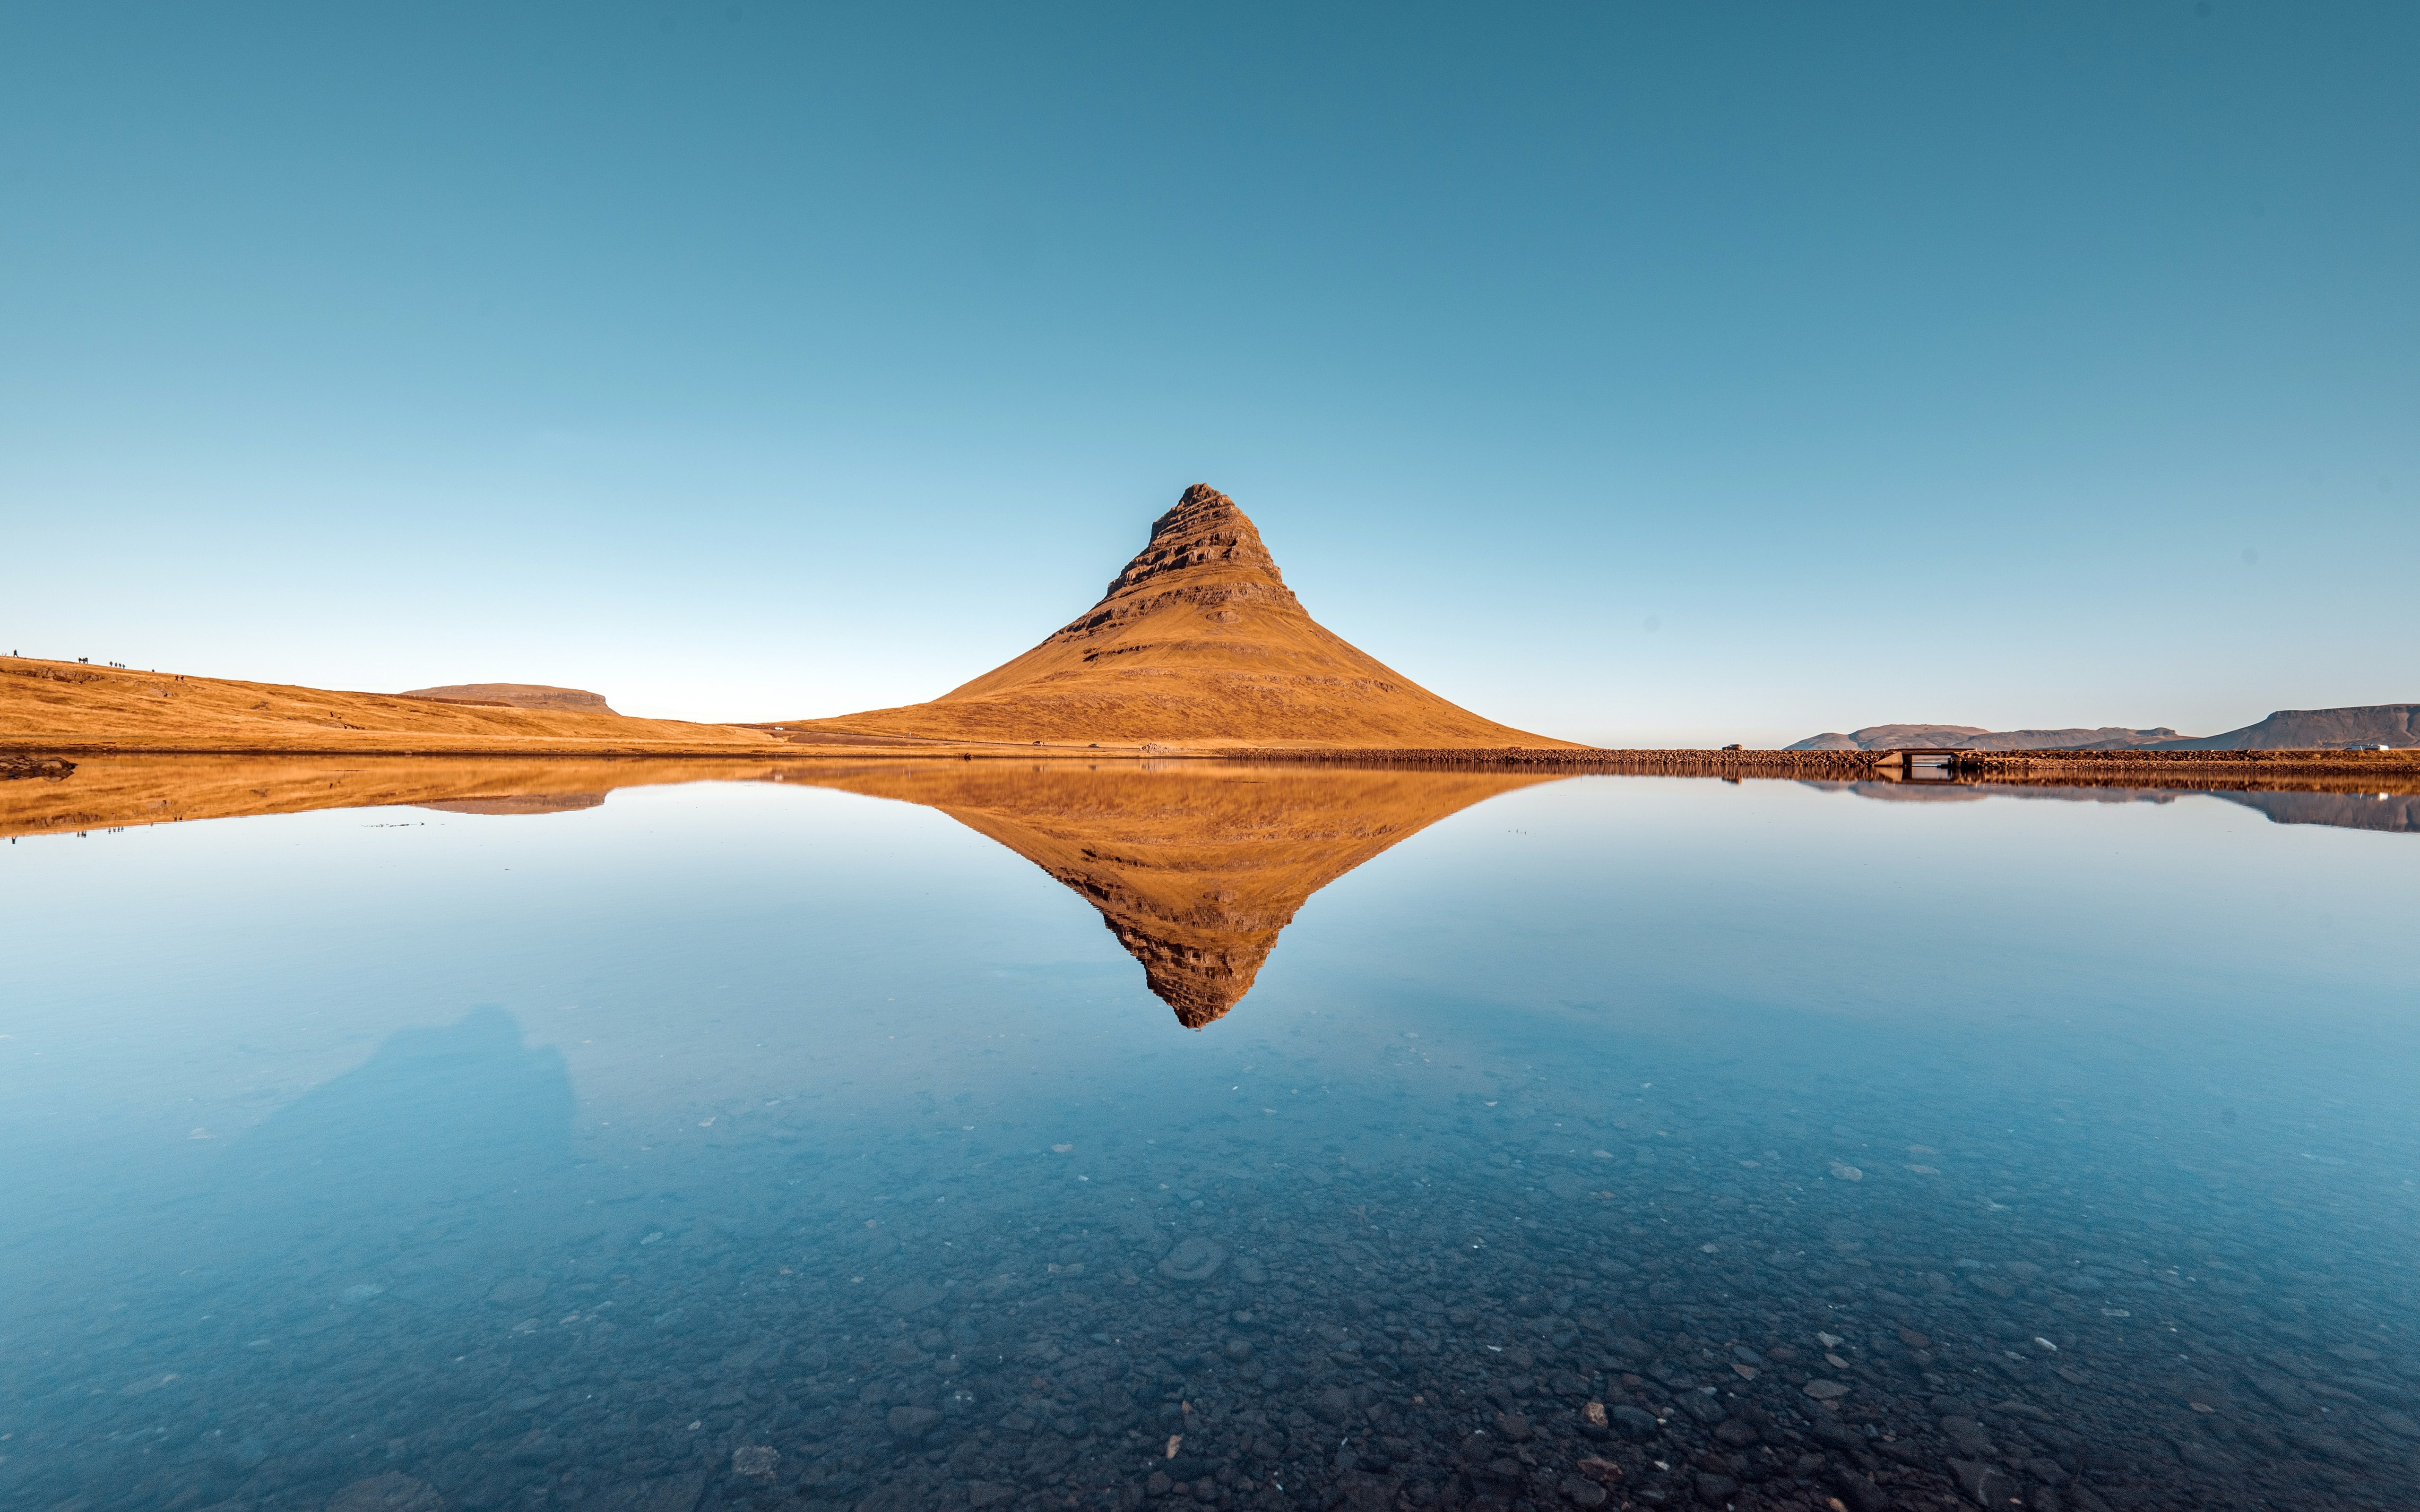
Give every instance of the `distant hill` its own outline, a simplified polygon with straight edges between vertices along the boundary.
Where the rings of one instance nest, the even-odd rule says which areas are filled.
[[[1174,745],[1410,748],[1569,747],[1569,743],[1508,728],[1457,706],[1375,660],[1314,621],[1287,586],[1253,524],[1226,494],[1197,484],[1153,524],[1149,542],[1112,581],[1101,601],[1020,656],[932,702],[830,718],[784,721],[783,731],[1011,743],[1164,742]]]
[[[534,709],[553,709],[592,713],[613,714],[603,695],[592,691],[538,685],[495,683],[429,687],[409,690],[399,696],[430,699],[445,702]]]
[[[1932,747],[1994,751],[2016,751],[2040,749],[2158,748],[2180,738],[2176,731],[2165,727],[2139,730],[2113,727],[1989,732],[1979,727],[1923,724],[1875,725],[1845,733],[1826,732],[1784,748],[1791,750],[1875,750]]]
[[[2420,703],[2400,703],[2317,710],[2278,710],[2254,725],[2211,737],[2179,739],[2157,748],[2174,749],[2342,749],[2381,746],[2399,748],[2420,746]]]
[[[2209,737],[2186,737],[2170,728],[2132,729],[2114,727],[1990,732],[1978,727],[1937,724],[1876,725],[1847,733],[1824,733],[1784,748],[1794,751],[1870,750],[1935,747],[1993,751],[2064,749],[2239,750],[2243,749],[2346,749],[2383,746],[2399,748],[2420,746],[2420,702],[2323,709],[2277,711],[2254,725]]]

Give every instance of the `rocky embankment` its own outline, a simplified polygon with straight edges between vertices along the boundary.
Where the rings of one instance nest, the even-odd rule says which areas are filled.
[[[2420,781],[2420,750],[2102,750],[1960,751],[1950,758],[1946,772],[1954,779],[1985,781],[2049,781],[2064,784],[2236,787],[2280,779],[2333,779],[2393,785]],[[1540,748],[1515,748],[1465,749],[1247,749],[1220,753],[1227,759],[1250,762],[1383,767],[1506,768],[1620,774],[1855,780],[1900,769],[1892,751],[1821,750]]]
[[[2126,777],[2163,786],[2183,783],[2239,783],[2282,778],[2364,777],[2389,783],[2420,780],[2420,748],[2381,750],[2272,749],[2208,749],[2039,750],[2021,753],[1962,752],[1956,770],[1986,779],[2030,778],[2067,781],[2084,778]]]
[[[1297,748],[1250,749],[1222,753],[1228,759],[1258,763],[1284,763],[1381,767],[1506,768],[1646,775],[1847,779],[1869,777],[1876,771],[1876,754],[1863,751],[1788,751],[1729,749],[1620,749],[1579,748],[1484,748],[1307,749]]]

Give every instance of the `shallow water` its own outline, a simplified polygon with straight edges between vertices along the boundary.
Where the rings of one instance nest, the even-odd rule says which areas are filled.
[[[1620,778],[1491,783],[1382,773],[869,768],[804,776],[622,788],[459,788],[427,802],[27,837],[0,856],[10,953],[0,1026],[0,1506],[39,1508],[799,1508],[1245,1506],[2408,1507],[2420,1503],[2420,848],[2398,799],[2328,795],[1945,794]]]

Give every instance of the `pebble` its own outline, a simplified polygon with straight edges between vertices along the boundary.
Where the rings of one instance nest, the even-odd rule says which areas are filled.
[[[886,1418],[890,1432],[899,1439],[910,1442],[921,1439],[940,1424],[943,1414],[932,1408],[911,1405],[903,1405],[891,1410]]]
[[[1218,1243],[1199,1236],[1188,1236],[1177,1243],[1157,1264],[1158,1273],[1169,1279],[1186,1282],[1203,1282],[1216,1275],[1227,1258],[1227,1251]]]

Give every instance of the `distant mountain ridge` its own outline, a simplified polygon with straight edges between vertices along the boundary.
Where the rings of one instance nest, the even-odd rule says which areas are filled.
[[[2187,749],[2339,749],[2383,746],[2398,749],[2420,745],[2420,703],[2398,703],[2327,709],[2277,711],[2253,725],[2209,738],[2181,740],[2158,748]]]
[[[2217,735],[2189,738],[2167,727],[2142,729],[2112,727],[1992,732],[1978,727],[1939,724],[1898,724],[1871,726],[1852,732],[1821,733],[1784,748],[1794,751],[1880,750],[1931,747],[1993,751],[2067,749],[2195,750],[2401,748],[2420,746],[2420,703],[2397,703],[2329,709],[2276,711],[2255,724]]]

